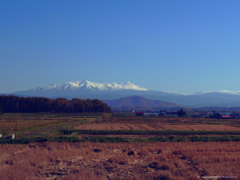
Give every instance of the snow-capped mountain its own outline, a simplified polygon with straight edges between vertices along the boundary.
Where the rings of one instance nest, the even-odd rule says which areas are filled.
[[[145,91],[151,91],[147,89],[134,84],[128,81],[124,83],[118,84],[114,82],[112,83],[101,83],[86,81],[74,81],[72,82],[67,82],[63,84],[59,85],[57,84],[53,84],[45,86],[37,87],[37,88],[25,91],[21,91],[21,93],[26,92],[38,92],[51,91],[78,90],[83,90],[88,91],[86,90],[93,91],[111,91],[126,90]],[[236,95],[240,95],[240,91],[231,91],[227,90],[213,91],[202,91],[194,93],[181,93],[177,91],[173,91],[169,90],[167,91],[154,91],[156,92],[160,92],[171,95],[197,95],[213,93],[218,93]]]
[[[61,85],[53,84],[45,86],[39,87],[25,91],[14,92],[13,94],[26,95],[44,96],[57,95],[73,95],[77,93],[80,94],[94,92],[103,92],[101,93],[112,91],[126,90],[141,91],[147,91],[148,89],[138,86],[128,81],[124,83],[119,84],[112,82],[114,83],[99,83],[87,81],[76,81],[74,82],[67,82]]]
[[[67,82],[61,85],[53,84],[32,89],[24,91],[20,91],[11,93],[12,95],[25,96],[38,96],[52,98],[56,98],[63,97],[68,99],[77,98],[87,99],[114,100],[129,96],[140,96],[148,99],[166,101],[174,103],[181,105],[198,107],[207,106],[240,106],[240,91],[231,91],[227,90],[215,91],[204,91],[196,93],[183,94],[176,91],[157,91],[149,90],[145,88],[138,86],[128,81],[124,83],[119,84],[115,83],[99,83],[87,81],[76,81],[74,82]]]
[[[138,86],[128,81],[124,83],[119,84],[112,82],[114,83],[99,83],[87,81],[77,81],[73,82],[67,82],[61,85],[54,84],[46,86],[35,88],[43,91],[50,90],[54,90],[52,89],[59,90],[73,90],[82,89],[99,91],[100,90],[133,90],[144,91],[148,90],[148,89]]]

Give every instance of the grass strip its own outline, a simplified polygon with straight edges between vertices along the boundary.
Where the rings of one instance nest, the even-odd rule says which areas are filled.
[[[70,133],[77,132],[78,134],[82,134],[101,135],[111,135],[109,134],[116,135],[128,135],[132,134],[139,135],[149,134],[164,135],[240,135],[240,131],[180,131],[176,130],[158,131],[139,130],[60,130],[61,134],[66,135]]]
[[[158,137],[158,136],[150,138],[131,138],[111,137],[82,137],[84,138],[70,137],[63,136],[59,137],[41,137],[23,138],[15,140],[9,139],[0,139],[0,144],[27,144],[35,142],[43,143],[44,142],[74,142],[72,143],[78,142],[107,143],[117,143],[130,142],[128,143],[135,142],[227,142],[225,141],[239,142],[240,140],[240,136],[201,136],[181,137],[177,136],[163,137]]]

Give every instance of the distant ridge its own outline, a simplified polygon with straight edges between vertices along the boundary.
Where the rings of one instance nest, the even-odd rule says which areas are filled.
[[[121,107],[126,107],[137,108],[141,107],[148,108],[167,108],[180,107],[180,106],[174,103],[169,102],[165,101],[156,100],[152,100],[145,98],[144,98],[140,96],[130,96],[122,98],[115,100],[101,100],[109,106],[114,108]]]

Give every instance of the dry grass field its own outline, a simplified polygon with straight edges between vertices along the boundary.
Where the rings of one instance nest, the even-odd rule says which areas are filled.
[[[210,176],[219,176],[214,179],[227,179],[222,176],[228,176],[228,179],[240,179],[240,143],[236,142],[224,142],[192,143],[188,142],[180,143],[173,142],[171,143],[82,143],[44,143],[40,144],[36,143],[28,145],[4,145],[0,146],[0,179],[22,180],[31,179],[82,179],[86,180],[91,179],[113,180],[118,179],[146,179],[161,180],[174,179],[178,180],[189,179],[203,179]]]
[[[115,130],[152,130],[160,133],[164,130],[199,131],[240,131],[240,124],[237,119],[233,121],[227,120],[221,120],[202,118],[165,118],[133,117],[111,117],[107,119],[103,119],[99,116],[78,114],[70,115],[45,114],[41,116],[35,115],[33,116],[13,114],[9,114],[0,116],[0,129],[8,127],[10,133],[16,129],[18,138],[50,137],[63,138],[82,138],[82,143],[52,142],[35,143],[20,145],[14,145],[8,144],[4,145],[0,145],[0,180],[50,179],[77,180],[81,179],[86,180],[100,179],[105,180],[126,180],[130,179],[163,180],[205,179],[214,176],[218,179],[240,179],[240,142],[190,142],[190,138],[183,142],[156,142],[141,143],[138,141],[129,140],[128,143],[105,143],[91,143],[90,139],[104,137],[141,138],[145,138],[146,142],[146,138],[155,137],[157,134],[145,134],[140,131],[140,134],[88,134],[88,132],[82,134],[76,130],[112,130],[111,133]],[[70,133],[62,134],[60,130],[70,131]],[[204,136],[212,136],[215,134],[204,134]],[[229,137],[229,141],[233,140]]]
[[[218,125],[206,124],[199,124],[193,125],[183,124],[179,125],[169,124],[163,124],[157,123],[157,126],[153,124],[149,123],[148,124],[132,123],[87,123],[89,124],[85,124],[75,127],[74,128],[74,129],[91,130],[164,130],[162,129],[169,130],[180,130],[187,131],[185,130],[196,131],[240,131],[240,127],[236,127],[232,126],[217,124]]]

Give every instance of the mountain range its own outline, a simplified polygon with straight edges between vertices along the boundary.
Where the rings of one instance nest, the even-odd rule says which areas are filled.
[[[87,99],[114,100],[125,97],[130,96],[140,96],[152,100],[156,100],[165,101],[178,104],[182,106],[195,107],[211,106],[224,107],[233,107],[240,106],[240,91],[230,91],[226,90],[216,91],[204,91],[196,93],[187,94],[183,94],[178,92],[172,91],[156,91],[147,89],[134,84],[128,81],[124,83],[119,84],[115,83],[99,83],[87,81],[76,81],[74,82],[67,82],[61,85],[53,84],[24,91],[20,91],[11,93],[12,95],[25,96],[43,96],[49,98],[54,98],[63,97],[68,99],[77,98]]]
[[[129,96],[127,97],[122,98],[115,100],[103,100],[103,102],[114,109],[115,108],[129,108],[137,110],[142,109],[158,109],[158,110],[162,108],[179,108],[180,106],[174,103],[166,102],[167,101],[153,100],[147,99],[140,96]]]

